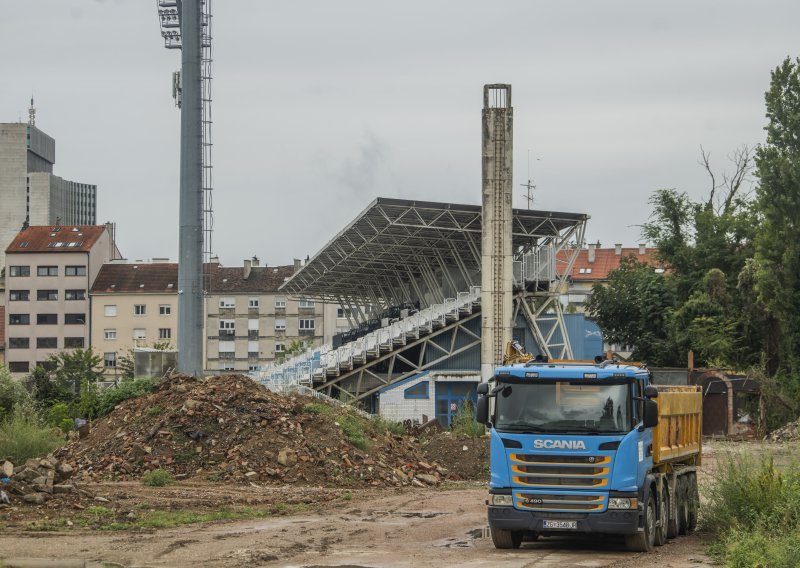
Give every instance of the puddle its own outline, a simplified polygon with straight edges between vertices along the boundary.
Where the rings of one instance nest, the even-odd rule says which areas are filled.
[[[446,548],[469,548],[473,546],[476,539],[488,538],[489,532],[488,527],[482,527],[473,529],[467,532],[464,537],[459,538],[455,537],[442,540],[433,544],[435,547]]]

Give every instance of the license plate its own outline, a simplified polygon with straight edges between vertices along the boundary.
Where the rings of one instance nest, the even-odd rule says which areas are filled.
[[[548,520],[543,520],[543,528],[546,529],[569,530],[573,530],[577,529],[577,521],[574,520],[570,521]]]

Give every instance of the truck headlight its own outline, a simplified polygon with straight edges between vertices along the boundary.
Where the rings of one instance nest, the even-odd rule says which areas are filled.
[[[636,509],[639,501],[635,498],[610,497],[608,504],[608,509]]]
[[[513,499],[512,495],[506,494],[493,494],[490,501],[491,505],[496,506],[513,506]]]

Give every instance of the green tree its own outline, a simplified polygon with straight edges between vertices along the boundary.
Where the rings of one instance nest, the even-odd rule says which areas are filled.
[[[770,88],[765,94],[767,123],[767,140],[756,151],[757,176],[759,180],[757,191],[758,208],[765,219],[756,241],[756,259],[759,265],[756,284],[759,299],[768,314],[777,321],[779,334],[775,341],[778,350],[769,366],[771,370],[787,375],[795,386],[800,386],[800,58],[793,61],[788,57],[772,72]]]
[[[103,360],[101,356],[93,352],[92,348],[87,349],[76,349],[72,351],[64,351],[53,354],[48,358],[48,362],[53,368],[53,378],[56,383],[69,390],[76,398],[80,396],[81,386],[84,380],[91,384],[95,384],[102,379],[102,372],[101,367]]]
[[[6,417],[10,415],[14,407],[18,405],[29,401],[30,395],[21,382],[13,377],[9,371],[5,366],[0,365],[0,422]]]
[[[602,329],[605,342],[630,346],[633,350],[633,357],[654,366],[676,365],[681,358],[671,334],[670,318],[675,305],[675,282],[673,276],[656,273],[652,266],[639,262],[632,256],[621,258],[620,267],[610,273],[607,286],[595,285],[587,307],[589,313]]]

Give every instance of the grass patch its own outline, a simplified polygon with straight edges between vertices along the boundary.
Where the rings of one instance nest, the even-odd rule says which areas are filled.
[[[154,487],[162,487],[174,483],[175,481],[171,474],[167,471],[162,469],[157,469],[148,472],[142,476],[141,480],[144,485]]]
[[[42,426],[34,415],[29,416],[20,411],[15,411],[4,422],[0,423],[0,456],[9,457],[13,463],[20,463],[30,458],[43,456],[63,444],[64,440],[54,432],[51,427]]]
[[[323,403],[308,403],[302,406],[302,410],[304,413],[316,415],[325,415],[330,414],[332,410],[333,410],[331,406]]]
[[[380,433],[390,432],[396,435],[402,435],[406,434],[406,430],[402,423],[396,421],[388,420],[376,414],[371,420],[374,430]]]
[[[338,417],[337,421],[342,429],[343,433],[350,444],[362,450],[368,450],[370,445],[366,433],[369,429],[368,420],[351,413]]]
[[[112,531],[145,530],[172,528],[184,525],[219,521],[240,520],[294,514],[308,511],[313,507],[304,503],[278,503],[270,507],[226,509],[205,512],[189,511],[141,511],[133,518],[124,517],[119,518],[116,512],[105,507],[91,507],[70,519],[74,527]],[[68,529],[67,519],[51,519],[39,521],[32,521],[24,528],[29,531],[56,531]]]
[[[748,456],[727,455],[719,459],[714,484],[707,489],[708,501],[702,512],[701,527],[715,533],[716,539],[708,551],[716,560],[730,567],[767,566],[771,568],[792,568],[800,565],[800,467],[797,462],[792,462],[783,468],[776,468],[772,454],[759,459]]]
[[[349,491],[345,491],[337,497],[337,499],[345,501],[350,501],[353,499],[353,495]]]
[[[162,407],[158,405],[154,405],[147,410],[147,415],[150,417],[154,417],[159,415],[163,413],[163,409]]]

